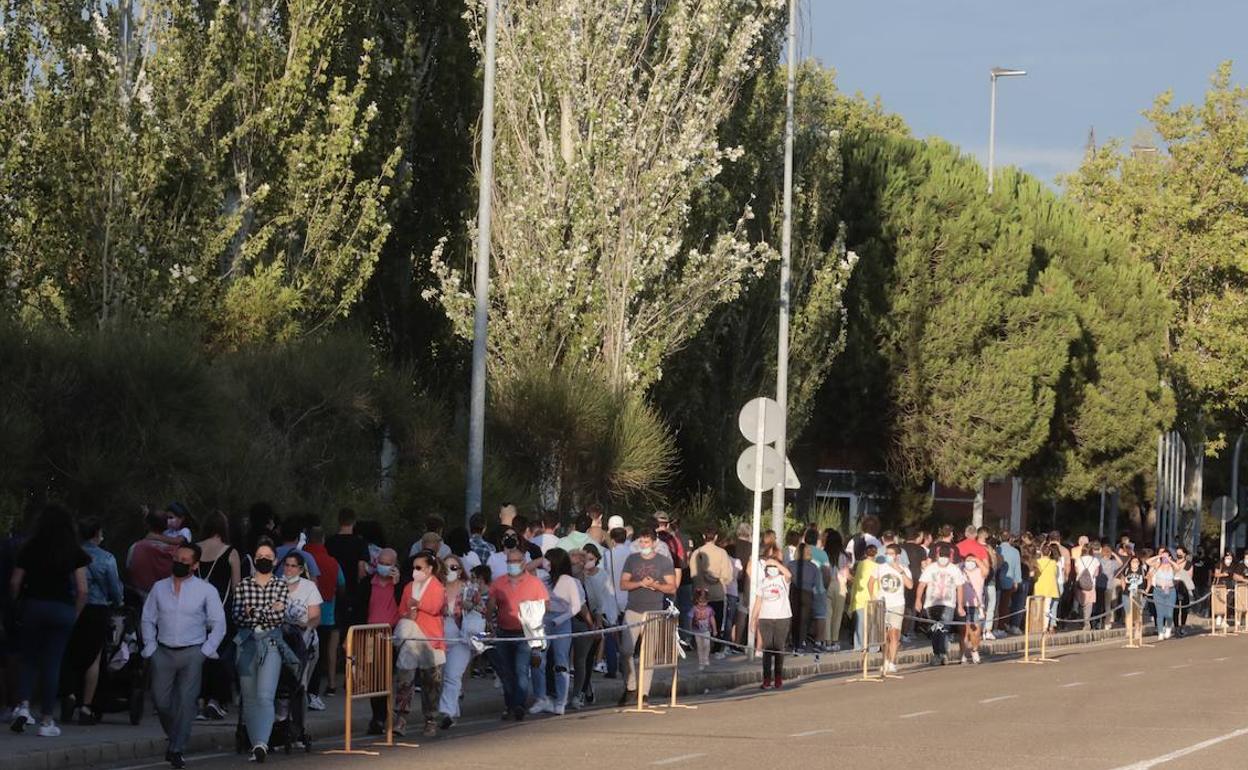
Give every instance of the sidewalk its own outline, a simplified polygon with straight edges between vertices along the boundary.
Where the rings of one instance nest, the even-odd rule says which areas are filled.
[[[32,728],[20,735],[7,732],[0,737],[0,770],[56,770],[116,763],[135,764],[161,761],[167,746],[155,715],[150,711],[139,726],[130,726],[126,714],[107,714],[103,722],[90,728],[64,724],[61,738],[39,738]],[[698,672],[694,656],[682,660],[679,672],[679,693],[685,696],[761,683],[761,665],[738,656],[714,662],[706,672]],[[861,667],[861,653],[844,652],[786,657],[786,679],[858,672]],[[308,725],[315,751],[342,746],[344,700],[341,694],[326,699],[327,711],[309,712]],[[234,752],[235,711],[224,722],[196,721],[187,755]],[[502,695],[490,679],[468,679],[462,706],[462,719],[497,717],[502,711]],[[1101,642],[1124,638],[1122,627],[1106,631],[1075,631],[1060,633],[1049,639],[1050,648]],[[613,706],[623,690],[623,679],[606,679],[595,673],[596,707]],[[1012,637],[982,644],[985,660],[1022,654],[1023,637]],[[914,644],[900,651],[898,665],[926,665],[930,659],[930,648]],[[354,710],[355,735],[363,737],[370,711],[367,700],[358,700]],[[670,688],[670,676],[659,671],[652,687],[654,703],[662,703]],[[1206,630],[1189,627],[1193,636]]]

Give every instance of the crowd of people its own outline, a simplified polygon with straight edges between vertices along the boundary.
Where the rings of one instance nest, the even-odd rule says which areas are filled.
[[[1211,587],[1248,584],[1248,561],[1210,548],[1137,548],[1126,535],[1113,543],[1083,536],[1067,542],[1059,532],[1009,534],[968,527],[957,539],[952,527],[881,532],[878,518],[866,516],[853,538],[811,524],[783,534],[764,531],[755,545],[748,523],[726,532],[711,524],[689,537],[672,517],[661,511],[632,526],[592,505],[565,528],[554,513],[529,519],[507,504],[490,527],[480,514],[454,529],[430,515],[419,538],[402,551],[386,541],[383,528],[342,509],[329,535],[316,516],[292,515],[283,520],[262,503],[249,510],[244,538],[234,539],[228,517],[215,511],[197,523],[183,504],[143,512],[145,534],[118,558],[105,547],[102,523],[53,505],[42,510],[27,532],[13,532],[0,546],[0,567],[10,586],[3,614],[6,660],[3,699],[13,731],[59,736],[58,718],[92,726],[109,707],[101,679],[127,662],[124,647],[112,649],[120,607],[132,607],[147,687],[168,740],[168,763],[179,769],[195,721],[237,718],[240,748],[262,763],[273,744],[306,745],[305,712],[324,709],[340,688],[346,628],[364,623],[390,626],[395,650],[394,695],[373,698],[369,733],[381,733],[389,718],[400,735],[417,730],[429,738],[455,726],[467,679],[493,680],[501,691],[504,720],[578,709],[595,702],[594,675],[625,680],[619,705],[648,698],[651,682],[634,660],[647,612],[677,613],[683,642],[703,669],[752,647],[761,653],[764,689],[783,689],[785,656],[882,645],[885,672],[895,670],[900,645],[928,636],[935,666],[950,662],[949,635],[956,635],[961,663],[978,664],[982,640],[1020,634],[1028,597],[1041,597],[1043,633],[1060,628],[1111,628],[1136,606],[1152,618],[1159,640],[1184,633],[1192,607],[1209,606],[1216,626],[1232,622],[1234,590],[1203,606]],[[876,637],[871,610],[882,602],[884,637]]]

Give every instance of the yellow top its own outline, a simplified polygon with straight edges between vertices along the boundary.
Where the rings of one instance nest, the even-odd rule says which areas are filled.
[[[874,560],[864,558],[855,565],[852,588],[851,612],[867,607],[870,601],[869,588],[869,581],[876,573],[878,565]]]
[[[1040,557],[1036,562],[1037,572],[1035,582],[1034,595],[1043,596],[1053,599],[1060,599],[1060,594],[1057,582],[1058,566],[1057,562],[1047,557]]]

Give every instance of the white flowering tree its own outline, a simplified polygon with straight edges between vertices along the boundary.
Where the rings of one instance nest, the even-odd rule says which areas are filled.
[[[536,360],[552,365],[589,364],[601,370],[612,385],[642,392],[661,377],[664,360],[693,336],[713,309],[737,295],[747,277],[760,271],[772,252],[751,243],[746,231],[748,207],[723,221],[715,232],[689,236],[691,204],[742,150],[721,145],[718,131],[737,100],[739,88],[774,51],[771,34],[783,19],[783,0],[528,0],[502,4],[497,51],[495,178],[490,307],[490,361],[493,374],[506,378]],[[435,292],[461,336],[472,337],[471,269],[458,269],[440,252],[433,260],[442,282]],[[469,0],[470,12],[483,19],[483,0]]]
[[[389,231],[385,213],[398,152],[369,147],[377,108],[368,101],[372,43],[343,41],[362,3],[325,0],[197,3],[169,0],[58,4],[0,1],[0,127],[6,140],[0,148],[0,269],[4,274],[3,307],[30,322],[51,322],[72,328],[124,318],[154,319],[185,318],[203,327],[213,343],[232,346],[259,339],[289,339],[344,315],[358,299]]]

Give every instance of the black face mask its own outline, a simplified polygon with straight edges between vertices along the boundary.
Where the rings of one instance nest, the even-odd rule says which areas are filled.
[[[514,536],[508,536],[503,539],[502,544],[505,549],[511,549],[513,550],[518,548],[519,544],[518,538]]]
[[[274,560],[267,558],[260,558],[255,560],[255,569],[261,574],[268,574],[272,572],[274,568]]]
[[[181,562],[174,562],[172,566],[172,573],[174,577],[180,578],[184,578],[190,575],[192,566]]]

